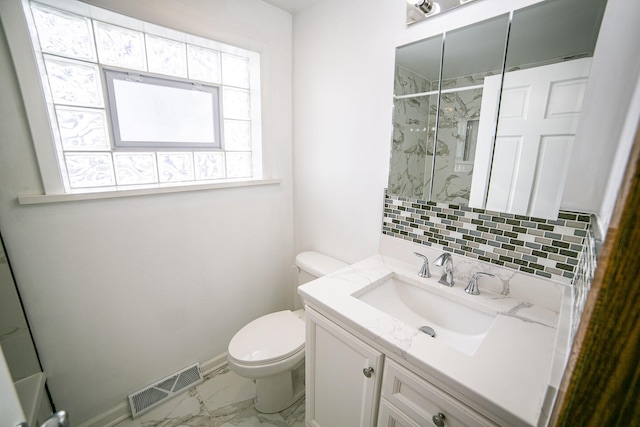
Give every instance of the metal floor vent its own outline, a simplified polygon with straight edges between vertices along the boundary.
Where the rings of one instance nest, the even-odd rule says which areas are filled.
[[[190,387],[202,382],[203,379],[199,364],[197,363],[158,381],[128,396],[132,415],[134,419],[138,416]]]

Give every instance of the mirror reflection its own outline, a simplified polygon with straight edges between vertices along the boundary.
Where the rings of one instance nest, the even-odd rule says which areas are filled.
[[[443,36],[437,36],[397,49],[394,88],[395,97],[393,119],[393,138],[388,191],[393,194],[422,199],[430,195],[425,193],[425,174],[431,179],[431,162],[426,162],[428,146],[433,151],[435,132],[435,125],[440,77],[440,68]]]
[[[554,218],[559,211],[569,162],[574,144],[581,108],[598,31],[606,2],[601,0],[562,0],[542,3],[514,12],[501,92],[500,111],[494,146],[486,209],[542,218]],[[486,181],[487,172],[479,162],[475,178]],[[498,92],[500,83],[496,82],[485,86],[485,92]],[[491,150],[491,145],[487,144],[479,150]],[[486,182],[482,182],[481,189],[486,188]]]
[[[549,218],[556,217],[560,205],[567,160],[575,148],[573,142],[589,68],[606,0],[549,0],[514,12],[512,16],[504,15],[399,48],[396,52],[396,72],[394,88],[394,127],[388,192],[393,195],[431,201],[459,204],[499,211]],[[521,113],[534,111],[533,106],[523,104],[525,99],[540,105],[540,116],[551,115],[547,124],[536,119],[529,122]],[[523,81],[545,74],[546,83],[534,85]],[[536,135],[525,136],[517,131],[517,125],[521,129],[538,129]],[[546,129],[562,120],[566,122],[564,128]],[[570,77],[564,69],[560,63],[572,63]],[[546,94],[547,99],[533,101],[533,95]],[[524,144],[525,139],[538,142]],[[505,56],[507,34],[508,48]]]
[[[476,146],[479,134],[490,140],[491,129],[479,129],[483,96],[493,96],[497,101],[499,93],[483,94],[483,86],[485,78],[500,75],[502,70],[508,24],[508,14],[457,30],[446,34],[442,67],[442,86],[437,119],[436,149],[429,152],[433,157],[432,180],[425,181],[425,186],[431,189],[430,201],[460,204],[468,204],[469,200]],[[486,112],[485,117],[495,117],[495,112]]]

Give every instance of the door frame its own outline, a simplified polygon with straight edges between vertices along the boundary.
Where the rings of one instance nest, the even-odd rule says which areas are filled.
[[[599,259],[591,287],[551,418],[550,426],[623,426],[640,425],[640,332],[640,122],[636,128],[636,133],[623,181],[621,185],[611,221]]]

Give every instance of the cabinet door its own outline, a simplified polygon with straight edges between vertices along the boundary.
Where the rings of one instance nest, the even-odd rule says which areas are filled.
[[[383,354],[379,352],[313,310],[307,307],[306,316],[306,425],[317,427],[365,427],[374,426],[376,422],[382,371]]]

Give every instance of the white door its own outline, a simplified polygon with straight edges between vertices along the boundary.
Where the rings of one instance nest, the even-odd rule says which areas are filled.
[[[12,427],[26,425],[26,420],[11,376],[2,351],[0,347],[0,425],[3,426]]]
[[[591,62],[590,57],[555,64],[506,73],[504,79],[489,189],[486,209],[537,217],[555,217],[559,209],[567,171]]]
[[[307,331],[306,354],[306,424],[315,427],[373,427],[376,421],[382,372],[383,355],[308,307],[306,313]]]
[[[480,123],[469,206],[532,216],[551,217],[557,215],[565,183],[568,163],[572,148],[591,62],[590,57],[576,60],[505,73],[501,100],[499,95],[501,75],[487,77],[484,81]],[[494,150],[493,145],[494,123],[499,98],[500,112]]]

